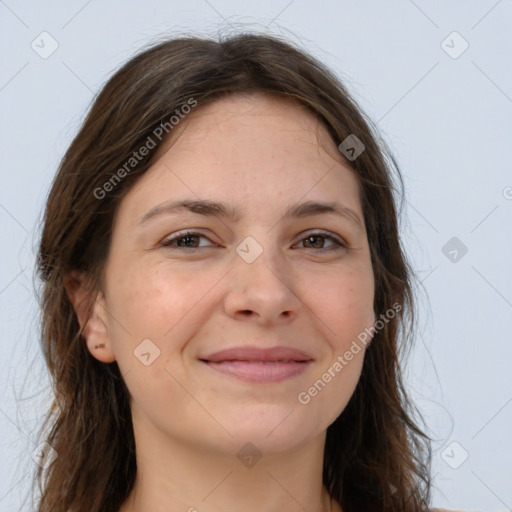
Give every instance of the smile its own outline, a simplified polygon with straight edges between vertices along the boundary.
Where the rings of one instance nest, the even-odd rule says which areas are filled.
[[[239,361],[232,360],[219,362],[205,361],[201,361],[214,370],[223,374],[248,382],[262,383],[269,382],[279,382],[299,375],[304,372],[312,361],[274,361],[270,362],[258,361]]]

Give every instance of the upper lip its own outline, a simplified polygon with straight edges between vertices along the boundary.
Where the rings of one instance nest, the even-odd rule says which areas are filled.
[[[304,362],[314,360],[311,356],[305,352],[292,348],[283,346],[279,346],[271,348],[259,348],[255,346],[240,346],[213,353],[205,357],[200,360],[211,362],[232,361],[259,361],[264,362],[287,361],[297,361]]]

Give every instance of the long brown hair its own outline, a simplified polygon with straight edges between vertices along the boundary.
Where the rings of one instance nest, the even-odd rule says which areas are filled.
[[[361,197],[375,280],[374,311],[378,317],[398,303],[402,309],[379,330],[367,350],[359,382],[346,408],[328,429],[324,457],[323,481],[332,497],[342,505],[344,512],[368,511],[418,512],[428,510],[430,495],[430,440],[417,424],[415,409],[409,400],[402,381],[401,362],[414,334],[413,274],[400,244],[396,193],[404,188],[398,165],[370,120],[364,115],[337,76],[303,50],[279,37],[253,34],[240,34],[216,40],[199,37],[181,37],[158,43],[133,57],[110,78],[92,105],[83,124],[63,158],[47,199],[36,269],[42,282],[41,305],[42,349],[55,392],[54,401],[40,431],[59,456],[45,469],[39,467],[36,475],[40,496],[37,512],[116,512],[131,491],[137,472],[129,394],[116,363],[100,363],[88,351],[74,310],[66,293],[64,277],[74,270],[88,275],[92,302],[94,293],[101,290],[102,274],[111,238],[113,216],[123,197],[152,163],[152,157],[165,137],[155,137],[155,130],[169,125],[169,119],[193,99],[200,106],[230,94],[258,92],[284,96],[308,108],[327,129],[337,145],[353,134],[366,146],[358,158],[346,160],[361,184]],[[126,166],[133,153],[146,144],[150,136],[154,143],[148,153]]]

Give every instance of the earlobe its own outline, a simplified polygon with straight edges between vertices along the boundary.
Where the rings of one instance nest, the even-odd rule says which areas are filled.
[[[112,362],[116,360],[112,347],[108,331],[108,314],[104,297],[102,292],[98,292],[95,301],[92,313],[84,329],[84,334],[89,352],[98,360],[107,363]]]
[[[109,363],[116,360],[115,354],[113,350],[108,332],[108,317],[105,300],[102,292],[87,289],[87,280],[83,274],[74,271],[68,274],[64,279],[65,288],[69,299],[75,311],[83,338],[84,338],[88,349],[92,356],[102,362]]]

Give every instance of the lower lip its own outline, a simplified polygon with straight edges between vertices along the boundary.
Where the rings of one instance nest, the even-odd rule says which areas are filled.
[[[275,363],[261,362],[235,361],[212,362],[208,361],[202,361],[211,368],[221,373],[232,376],[247,382],[257,382],[261,383],[268,382],[277,382],[285,380],[303,373],[312,361],[296,362],[279,362]]]

